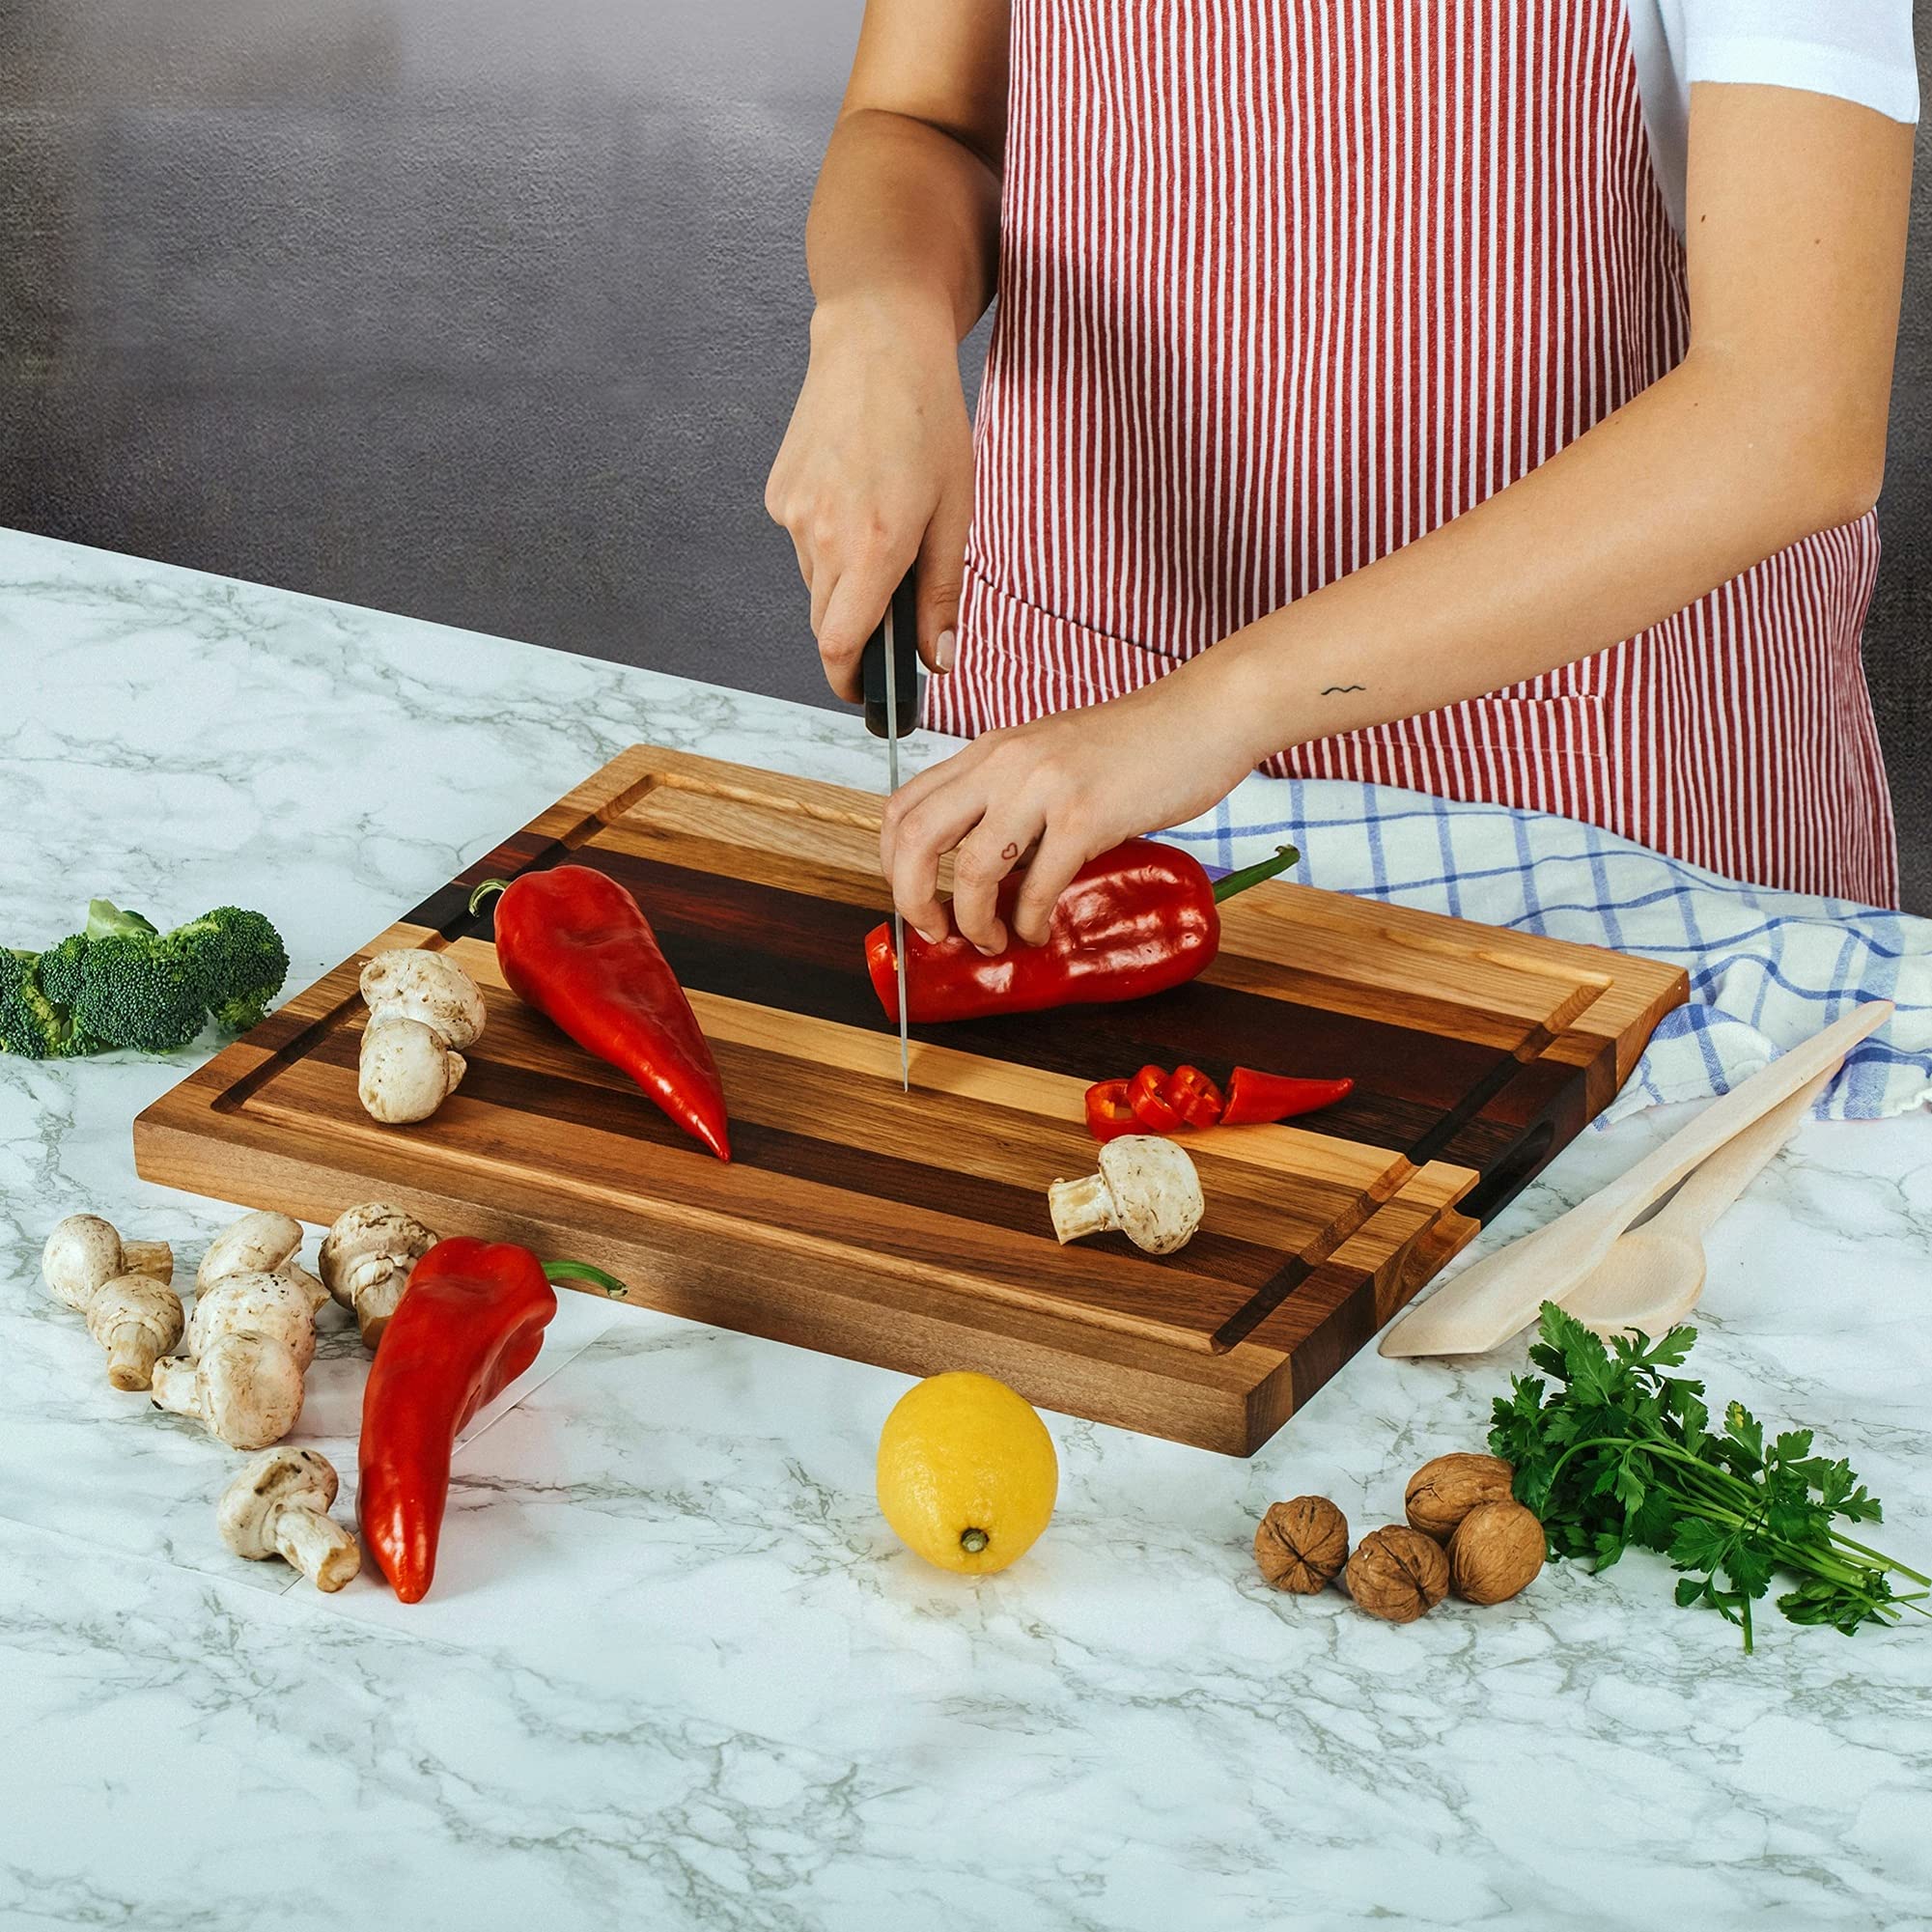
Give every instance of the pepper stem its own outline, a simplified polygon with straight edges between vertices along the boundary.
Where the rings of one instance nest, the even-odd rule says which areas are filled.
[[[552,1284],[559,1282],[583,1282],[602,1290],[607,1296],[620,1299],[628,1297],[628,1289],[622,1281],[590,1264],[569,1260],[545,1262],[543,1266],[546,1276]]]
[[[1213,883],[1212,892],[1215,903],[1218,904],[1251,886],[1274,878],[1297,862],[1300,856],[1299,850],[1292,846],[1284,846],[1277,849],[1274,856],[1226,875]]]
[[[473,915],[478,912],[485,898],[490,894],[507,891],[510,882],[499,879],[491,879],[484,882],[475,888],[468,901],[468,910]]]

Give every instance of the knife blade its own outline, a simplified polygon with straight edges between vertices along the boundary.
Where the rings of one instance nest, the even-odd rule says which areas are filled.
[[[886,607],[880,626],[866,645],[860,663],[867,730],[886,740],[889,794],[899,788],[899,744],[916,727],[917,714],[916,589],[913,572],[909,571]],[[903,918],[895,906],[891,916],[899,1023],[902,1090],[910,1091],[910,1050]]]

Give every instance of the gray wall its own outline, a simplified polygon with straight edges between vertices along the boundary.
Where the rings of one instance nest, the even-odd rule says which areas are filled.
[[[788,543],[762,517],[762,483],[802,369],[807,296],[799,249],[804,208],[856,31],[856,0],[0,0],[0,522],[824,703]],[[1867,651],[1903,825],[1910,904],[1932,911],[1932,774],[1918,755],[1932,718],[1923,639],[1932,634],[1932,168],[1924,165],[1885,516],[1888,554]]]

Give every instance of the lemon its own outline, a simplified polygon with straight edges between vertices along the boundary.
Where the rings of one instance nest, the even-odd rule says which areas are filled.
[[[1036,1412],[1009,1386],[981,1373],[949,1372],[927,1379],[907,1392],[889,1414],[882,1433],[877,1463],[877,1496],[888,1525],[910,1550],[940,1568],[967,1575],[1001,1571],[1022,1555],[1048,1525],[1057,1492],[1057,1459],[1051,1439]]]

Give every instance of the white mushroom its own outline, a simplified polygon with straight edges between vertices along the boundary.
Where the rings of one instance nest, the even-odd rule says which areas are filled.
[[[262,1334],[223,1333],[202,1357],[169,1357],[154,1364],[152,1394],[155,1407],[194,1418],[227,1445],[243,1450],[264,1448],[288,1434],[299,1416],[303,1399],[302,1370],[287,1344]]]
[[[172,1251],[166,1243],[124,1243],[110,1223],[97,1217],[77,1214],[59,1222],[43,1248],[43,1276],[56,1298],[86,1317],[90,1333],[108,1354],[108,1379],[114,1387],[132,1390],[148,1388],[154,1362],[178,1343],[182,1333],[182,1306],[171,1286]]]
[[[86,1313],[90,1334],[108,1354],[108,1382],[119,1390],[148,1389],[155,1363],[181,1341],[183,1327],[182,1302],[171,1287],[146,1274],[128,1274],[102,1284],[90,1301]]]
[[[142,1274],[167,1285],[172,1280],[173,1251],[166,1242],[124,1242],[112,1224],[97,1216],[82,1214],[68,1217],[55,1226],[43,1248],[42,1275],[55,1296],[75,1311],[84,1313],[94,1292],[104,1282],[128,1274]]]
[[[273,1447],[248,1464],[224,1492],[218,1509],[218,1527],[225,1545],[238,1555],[256,1561],[279,1554],[324,1592],[338,1591],[359,1572],[361,1557],[356,1538],[327,1515],[340,1490],[337,1472],[327,1459],[312,1449]]]
[[[358,985],[371,1012],[360,1050],[358,1095],[367,1112],[384,1124],[406,1124],[428,1118],[458,1086],[467,1068],[461,1050],[473,1044],[484,1029],[486,1011],[481,993],[469,976],[443,953],[399,947],[376,954],[363,968]]]
[[[198,1294],[186,1330],[187,1354],[204,1357],[220,1335],[242,1334],[270,1337],[291,1349],[300,1370],[306,1371],[315,1354],[314,1304],[302,1284],[281,1273],[255,1271],[225,1275]]]
[[[239,1274],[262,1272],[279,1274],[300,1287],[317,1309],[328,1299],[324,1286],[296,1259],[305,1237],[301,1225],[291,1217],[272,1211],[257,1211],[244,1216],[215,1239],[204,1255],[196,1274],[197,1293],[205,1294],[221,1279]]]
[[[439,1238],[405,1210],[380,1202],[366,1202],[347,1210],[332,1225],[321,1247],[320,1269],[328,1293],[355,1314],[363,1342],[374,1350],[417,1261]]]
[[[1163,1255],[1185,1246],[1199,1226],[1204,1209],[1198,1175],[1189,1155],[1172,1141],[1159,1136],[1130,1135],[1114,1139],[1100,1148],[1099,1173],[1077,1181],[1055,1180],[1048,1193],[1055,1237],[1062,1245],[1103,1231],[1118,1229],[1144,1251]]]
[[[187,1355],[160,1361],[154,1370],[154,1400],[162,1409],[195,1417],[231,1447],[263,1448],[288,1433],[302,1410],[304,1374],[315,1353],[314,1304],[303,1283],[285,1273],[255,1270],[222,1275],[199,1293],[186,1330]]]

